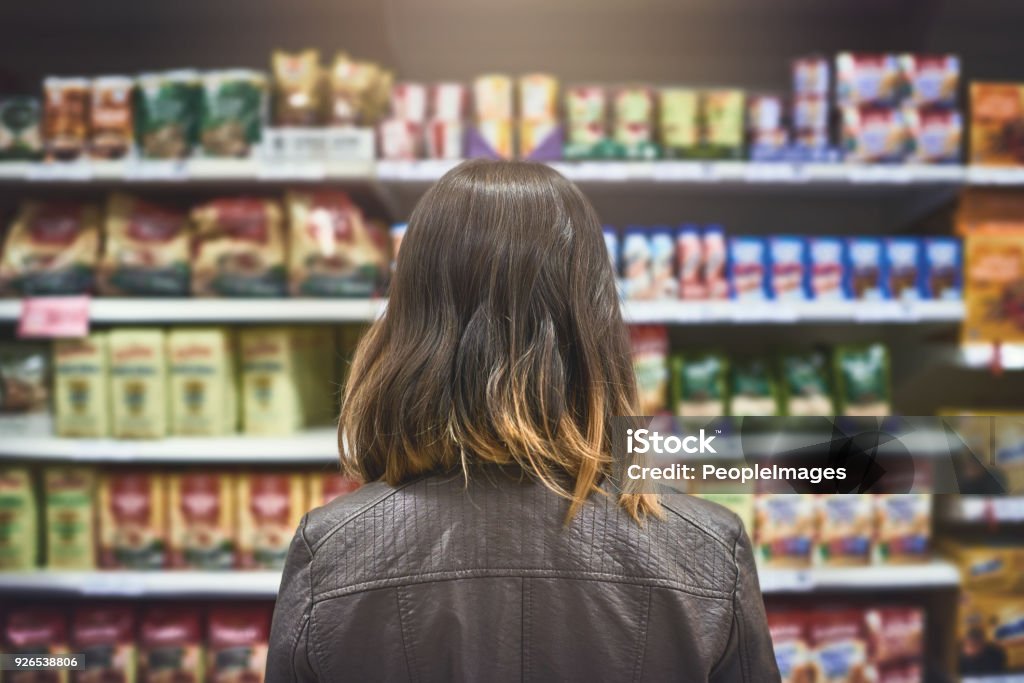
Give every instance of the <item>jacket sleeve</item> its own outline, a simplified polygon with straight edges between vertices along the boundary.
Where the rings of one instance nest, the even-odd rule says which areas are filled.
[[[725,652],[712,674],[709,683],[775,683],[781,681],[774,654],[756,568],[749,538],[738,519],[739,528],[734,546],[734,558],[737,570],[737,577],[733,595],[733,618],[731,631]]]
[[[306,518],[304,516],[290,546],[274,611],[270,639],[265,680],[269,683],[313,683],[317,681],[312,662],[313,653],[309,647],[309,626],[312,603],[310,568],[312,553],[305,536]]]

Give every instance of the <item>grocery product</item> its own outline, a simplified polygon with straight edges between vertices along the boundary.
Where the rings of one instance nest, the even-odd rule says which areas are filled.
[[[308,49],[297,53],[290,53],[278,50],[272,54],[272,64],[274,99],[274,122],[280,126],[309,126],[316,125],[320,119],[322,108],[322,91],[320,87],[321,72],[319,51]]]
[[[654,120],[655,106],[654,90],[645,86],[626,86],[613,91],[611,108],[612,112],[612,139],[619,145],[626,158],[637,159],[645,159],[656,158],[658,151],[655,142]]]
[[[170,433],[177,435],[192,436],[198,435],[209,436],[233,433],[237,425],[237,398],[232,335],[225,328],[174,328],[167,335]]]
[[[847,298],[848,294],[845,272],[847,259],[845,242],[839,237],[812,237],[807,239],[807,256],[808,260],[807,273],[808,283],[807,287],[810,298],[814,300],[841,300]]]
[[[166,564],[166,494],[164,477],[159,473],[121,469],[101,473],[98,503],[100,562],[102,568],[157,569]]]
[[[35,498],[32,480],[28,468],[4,466],[0,468],[0,509],[3,513],[0,517],[0,570],[24,570],[34,568],[37,558],[37,518]]]
[[[890,414],[889,358],[887,348],[879,343],[863,346],[841,346],[836,348],[833,355],[838,410],[841,415],[856,416],[882,416]]]
[[[0,343],[0,415],[12,413],[26,414],[37,413],[45,413],[48,408],[50,391],[49,364],[44,347],[22,343]]]
[[[96,539],[94,533],[96,483],[95,472],[92,468],[77,466],[50,466],[43,471],[43,494],[45,503],[46,565],[51,568],[62,569],[92,569],[96,567]]]
[[[836,79],[836,99],[842,105],[879,104],[893,104],[905,95],[904,77],[901,71],[898,57],[892,53],[870,54],[840,52],[836,57],[835,63]]]
[[[712,158],[737,159],[742,157],[744,149],[744,132],[745,96],[743,91],[732,89],[719,89],[702,92],[702,122],[703,142]]]
[[[207,668],[209,683],[234,683],[241,680],[250,683],[260,683],[264,681],[270,626],[270,610],[269,606],[239,604],[212,607],[209,612],[207,627],[208,641]]]
[[[100,293],[115,296],[187,296],[190,289],[191,236],[186,214],[174,209],[149,203],[118,191],[109,197],[107,204],[104,248],[99,270],[98,284]]]
[[[41,655],[62,655],[69,654],[68,624],[65,614],[58,608],[51,605],[34,605],[12,608],[7,614],[2,646],[5,653]],[[5,672],[4,678],[15,683],[42,681],[49,683],[68,683],[68,671],[55,670],[37,678],[34,672],[27,674],[33,678],[22,677],[22,672],[17,673]]]
[[[284,566],[290,543],[302,516],[308,508],[306,496],[306,479],[301,473],[270,472],[245,473],[238,477],[237,487],[239,566],[243,568],[279,569]],[[321,501],[326,493],[318,491]]]
[[[731,287],[731,298],[742,301],[758,301],[770,298],[768,271],[769,267],[767,249],[764,240],[754,237],[729,237],[727,242],[728,246],[728,277]]]
[[[707,298],[703,269],[704,261],[702,238],[699,227],[692,224],[682,225],[677,234],[676,243],[676,250],[677,270],[679,274],[679,282],[678,287],[680,298],[687,300],[699,300]]]
[[[903,161],[908,154],[911,143],[910,130],[903,110],[894,106],[871,104],[841,106],[842,129],[841,134],[841,145],[847,161],[871,163],[886,163]]]
[[[634,369],[637,379],[638,408],[641,415],[656,415],[665,407],[668,382],[667,356],[668,352],[668,339],[666,327],[661,326],[630,326],[630,338]]]
[[[295,296],[322,296],[367,297],[382,294],[388,274],[389,254],[387,235],[376,222],[365,220],[361,211],[344,192],[302,192],[289,192],[287,200],[290,226],[289,277],[291,294]]]
[[[959,111],[936,107],[908,107],[903,110],[903,116],[907,126],[907,131],[910,137],[908,161],[919,163],[954,163],[960,161],[963,130],[962,116]]]
[[[962,275],[963,269],[960,240],[953,238],[933,237],[925,239],[923,245],[923,267],[924,271],[923,284],[926,298],[936,300],[958,300],[962,298]]]
[[[41,106],[38,98],[23,96],[0,97],[0,160],[29,160],[39,158],[43,150],[41,127]]]
[[[116,681],[126,683],[133,683],[136,679],[137,653],[135,638],[136,621],[134,608],[129,604],[81,604],[75,607],[71,623],[71,649],[85,656],[82,669],[75,672],[75,681]]]
[[[378,128],[378,137],[379,155],[380,159],[397,160],[411,160],[421,157],[421,148],[424,141],[422,126],[416,122],[394,118],[390,118],[381,122]]]
[[[461,122],[466,116],[469,93],[466,85],[458,82],[442,82],[431,85],[429,93],[428,115],[432,120],[450,122]]]
[[[583,158],[595,155],[597,147],[608,139],[608,103],[605,89],[600,86],[570,86],[565,90],[565,113],[566,135],[565,155],[567,159]]]
[[[195,606],[172,604],[154,604],[146,607],[142,612],[140,620],[138,654],[138,680],[144,683],[161,683],[168,680],[177,683],[199,683],[204,680],[204,669],[205,659],[203,649],[201,611]]]
[[[746,97],[746,142],[751,158],[755,160],[762,157],[771,158],[786,148],[789,142],[789,132],[786,126],[784,97],[773,94],[757,94]]]
[[[921,298],[924,272],[922,266],[921,242],[912,236],[901,238],[886,238],[883,242],[883,259],[885,274],[883,286],[887,298],[895,300],[916,300]]]
[[[1024,84],[1006,83],[971,82],[970,87],[970,162],[976,164],[1007,166],[1024,166],[1024,137],[1019,133],[1024,125]]]
[[[826,97],[830,91],[830,68],[829,61],[825,56],[812,55],[794,59],[791,66],[792,80],[792,89],[795,96],[809,96]]]
[[[118,328],[110,332],[108,338],[110,378],[111,434],[118,438],[159,438],[165,436],[167,431],[167,374],[165,339],[163,331],[158,329],[132,328]]]
[[[687,417],[713,417],[727,414],[728,365],[724,357],[717,353],[697,351],[673,358],[671,365],[671,382],[672,408],[675,415]]]
[[[806,266],[807,258],[806,254],[807,246],[804,238],[791,236],[774,236],[767,239],[768,259],[770,263],[769,278],[770,297],[777,300],[805,300],[807,296],[806,283],[807,279]]]
[[[169,565],[174,568],[229,569],[235,565],[237,548],[235,542],[236,530],[235,479],[230,473],[210,470],[171,473],[167,478],[169,515]]]
[[[44,203],[29,200],[22,202],[6,234],[0,266],[0,289],[22,296],[30,296],[89,293],[93,288],[94,274],[99,255],[100,237],[99,212],[97,207],[88,204],[66,203]]]
[[[473,97],[474,117],[477,121],[496,120],[511,120],[514,114],[513,101],[513,81],[509,76],[491,74],[477,77],[473,82]]]
[[[204,155],[212,157],[248,157],[254,146],[260,142],[267,109],[267,80],[264,74],[256,71],[237,69],[204,73],[201,78],[202,96],[200,106],[199,141]]]
[[[830,377],[830,369],[827,354],[821,351],[810,351],[801,353],[787,353],[782,355],[780,363],[781,367],[781,388],[786,414],[792,416],[825,416],[834,414]]]
[[[1005,673],[1024,669],[1024,640],[1020,636],[1021,625],[1024,621],[1024,598],[1019,594],[992,594],[975,591],[964,591],[959,607],[958,626],[959,656],[959,667],[961,675],[968,676]]]
[[[651,295],[655,298],[678,298],[679,284],[674,275],[676,255],[676,241],[672,229],[667,226],[656,226],[651,229],[648,236],[651,255]]]
[[[559,114],[558,101],[558,91],[559,87],[557,79],[549,74],[536,73],[520,76],[517,82],[518,90],[519,118],[524,121],[539,121],[546,122],[556,120]]]
[[[703,277],[708,299],[716,300],[727,299],[730,295],[730,287],[727,272],[727,265],[728,251],[723,228],[716,224],[705,226],[702,237]]]
[[[432,119],[425,126],[425,150],[427,158],[452,160],[463,158],[465,146],[466,128],[462,120],[450,120]]]
[[[742,358],[733,360],[730,366],[730,414],[740,416],[770,416],[779,414],[779,397],[778,386],[774,370],[767,360],[759,358]]]
[[[628,299],[647,299],[652,297],[653,293],[652,261],[653,253],[647,230],[639,226],[630,226],[624,231],[622,246],[622,280],[624,297]]]
[[[964,295],[966,310],[961,336],[965,342],[992,342],[1011,343],[1024,341],[1024,231],[1005,230],[998,232],[970,232],[964,240]]]
[[[884,298],[886,290],[884,283],[883,267],[884,259],[882,241],[876,238],[864,237],[849,238],[846,242],[846,250],[848,259],[847,278],[846,288],[850,297],[856,300],[879,300]]]
[[[813,497],[797,494],[775,494],[763,493],[755,496],[755,545],[757,558],[766,566],[783,567],[805,567],[810,564],[815,532],[815,506]]]
[[[665,88],[659,91],[659,126],[660,140],[665,155],[671,157],[684,157],[692,155],[700,142],[700,95],[698,91],[687,88]]]
[[[290,337],[287,328],[272,328],[256,327],[242,330],[239,335],[239,350],[241,362],[241,402],[243,431],[247,433],[270,434],[289,434],[302,423],[299,389],[296,383]]]
[[[47,159],[65,161],[76,159],[83,154],[88,144],[89,124],[90,86],[89,79],[79,78],[47,77],[43,83],[44,98],[43,135]]]
[[[864,565],[870,563],[875,521],[875,512],[872,496],[852,494],[821,494],[815,498],[818,521],[814,561],[822,565]]]
[[[152,159],[181,159],[190,155],[197,139],[200,94],[198,73],[188,70],[142,74],[137,80],[135,115],[135,126],[140,155]]]
[[[89,148],[91,156],[102,159],[119,159],[125,157],[132,149],[134,142],[133,92],[134,82],[132,78],[125,76],[103,76],[92,80],[90,115],[90,139]]]
[[[869,680],[872,674],[868,656],[868,640],[862,614],[855,610],[836,610],[819,612],[810,624],[809,629],[810,641],[813,648],[812,660],[816,683],[844,683]]]
[[[284,295],[287,289],[285,239],[281,210],[275,201],[250,198],[224,198],[208,202],[193,209],[192,216],[195,227],[195,243],[193,251],[192,292],[197,296],[271,297]]]
[[[991,542],[982,539],[966,540],[945,539],[939,546],[943,554],[955,561],[960,571],[962,585],[967,591],[976,592],[1010,594],[1019,592],[1024,586],[1024,547],[1005,543]]]
[[[782,683],[805,683],[810,680],[811,655],[807,640],[807,620],[804,614],[796,611],[782,611],[772,610],[768,612],[768,625],[776,660]]]
[[[952,107],[957,103],[961,68],[959,56],[950,54],[904,54],[899,56],[899,64],[909,101],[919,106],[935,106]]]
[[[110,426],[110,411],[108,387],[108,374],[109,362],[107,333],[95,332],[84,338],[55,340],[53,346],[55,432],[61,437],[102,437],[108,435]]]
[[[393,74],[372,62],[352,60],[344,51],[336,54],[329,72],[329,96],[327,121],[332,126],[373,126],[385,114],[388,106],[393,82]]]

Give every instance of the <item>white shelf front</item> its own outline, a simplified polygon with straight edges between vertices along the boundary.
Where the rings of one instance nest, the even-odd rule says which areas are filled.
[[[823,592],[849,590],[924,589],[952,587],[958,586],[960,582],[959,572],[955,566],[943,560],[935,560],[926,564],[890,565],[877,565],[857,567],[823,567],[804,569],[788,569],[760,568],[759,575],[762,593]]]

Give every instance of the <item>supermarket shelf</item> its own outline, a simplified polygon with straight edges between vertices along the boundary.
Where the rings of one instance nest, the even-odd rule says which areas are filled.
[[[66,163],[24,162],[0,162],[0,182],[59,183],[88,183],[93,182],[138,183],[187,182],[194,183],[243,181],[254,182],[350,180],[370,181],[375,177],[374,161],[281,163],[254,159],[191,159],[171,161],[137,160],[123,161],[98,161],[84,160]]]
[[[1019,673],[1015,674],[994,674],[990,675],[965,677],[961,679],[961,683],[1024,683],[1024,673]]]
[[[943,512],[944,517],[952,522],[961,523],[1024,523],[1024,496],[957,496],[951,498]]]
[[[898,324],[959,322],[963,316],[963,304],[959,301],[883,302],[791,302],[750,303],[730,301],[704,302],[658,301],[628,301],[623,304],[623,316],[630,323],[740,324],[853,323],[887,323]],[[103,324],[169,323],[185,322],[216,323],[256,322],[277,323],[371,321],[380,316],[385,308],[384,300],[361,299],[135,299],[97,298],[90,301],[90,321]],[[0,322],[17,322],[21,311],[21,301],[16,299],[0,300]]]
[[[40,569],[32,572],[0,572],[0,594],[16,592],[95,596],[145,596],[149,597],[186,596],[200,596],[270,598],[276,596],[280,581],[280,573],[272,571],[244,571],[220,572],[183,570],[177,571],[56,571]],[[899,567],[870,567],[850,569],[784,570],[760,570],[761,589],[765,593],[825,590],[833,591],[894,588],[915,589],[954,586],[960,581],[957,572],[952,565],[937,562],[931,565]]]
[[[30,459],[34,461],[117,462],[145,464],[168,463],[216,463],[261,465],[268,464],[326,464],[334,461],[338,456],[336,431],[328,428],[312,430],[288,436],[262,436],[256,435],[213,437],[175,437],[156,440],[72,439],[49,436],[32,436],[6,433],[0,422],[0,459]]]

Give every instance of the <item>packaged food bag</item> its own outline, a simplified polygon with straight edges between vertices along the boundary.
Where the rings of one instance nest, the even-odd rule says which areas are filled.
[[[810,638],[814,652],[813,656],[814,682],[819,683],[847,683],[851,681],[873,681],[873,668],[869,659],[868,638],[862,612],[854,609],[822,611],[816,613],[810,624]]]
[[[87,570],[96,568],[95,504],[96,492],[96,478],[94,469],[80,466],[51,466],[43,471],[43,488],[45,504],[46,544],[46,567],[53,569],[68,569]]]
[[[874,540],[874,517],[873,496],[852,494],[821,494],[816,497],[818,529],[814,561],[820,565],[831,566],[866,565],[871,561],[872,544]]]
[[[181,159],[190,156],[196,141],[199,113],[199,75],[190,69],[140,75],[137,81],[135,114],[136,134],[141,157],[153,159]]]
[[[239,561],[240,568],[281,569],[284,565],[292,538],[307,508],[305,478],[299,473],[264,471],[239,475],[237,489]]]
[[[174,473],[168,476],[170,566],[176,568],[209,569],[230,569],[236,564],[236,541],[235,477],[226,472],[203,470]]]
[[[204,155],[210,157],[249,157],[254,146],[260,142],[267,109],[267,80],[264,74],[253,70],[236,69],[204,73],[201,79],[202,91],[199,140]]]
[[[134,143],[133,98],[134,79],[126,76],[104,76],[92,80],[90,116],[90,156],[101,159],[119,159],[128,155]]]
[[[889,358],[887,349],[883,344],[877,344],[840,346],[835,349],[833,358],[837,391],[837,407],[841,415],[854,416],[885,416],[891,413],[891,397],[889,373]]]
[[[673,411],[676,415],[686,417],[715,417],[727,414],[728,365],[724,357],[718,353],[697,351],[673,358],[671,376],[673,404]]]
[[[36,567],[38,553],[37,544],[37,514],[36,503],[31,476],[27,467],[0,467],[0,509],[4,514],[0,516],[0,570],[30,570]]]
[[[373,126],[387,113],[393,81],[393,73],[372,62],[352,60],[345,52],[339,52],[335,57],[329,73],[329,98],[327,121],[332,126]]]
[[[878,563],[920,563],[927,562],[931,554],[931,538],[932,500],[931,495],[920,493],[902,493],[900,494],[878,494],[865,497],[871,498],[875,508],[875,522],[877,538],[874,549],[874,560]]]
[[[783,683],[808,683],[811,679],[811,653],[808,643],[807,624],[809,620],[805,613],[794,611],[784,611],[770,610],[767,615],[769,629],[777,666]]]
[[[225,604],[211,608],[208,615],[207,632],[208,638],[207,670],[209,683],[231,683],[235,681],[245,681],[249,683],[264,683],[272,607],[268,604]]]
[[[7,612],[2,644],[5,652],[27,654],[41,656],[66,655],[70,653],[68,637],[68,625],[66,612],[60,607],[55,605],[29,605],[12,608]],[[46,683],[68,683],[69,678],[68,671],[57,671],[39,673],[38,679],[33,672],[27,672],[30,678],[15,678],[21,673],[5,672],[4,680],[16,683],[25,680],[31,683],[35,681],[46,681]]]
[[[288,205],[290,228],[289,279],[291,295],[296,296],[333,296],[365,298],[382,294],[389,271],[390,258],[387,232],[377,224],[365,220],[360,210],[344,192],[289,192]]]
[[[832,396],[830,377],[830,371],[827,354],[821,351],[810,351],[802,353],[789,353],[781,355],[781,363],[783,404],[786,414],[792,416],[829,416],[835,413]]]
[[[54,394],[55,430],[59,437],[103,437],[109,434],[110,426],[108,334],[101,332],[95,332],[81,339],[62,339],[53,341]]]
[[[815,536],[815,508],[813,496],[808,495],[784,493],[763,493],[755,496],[755,546],[757,557],[765,566],[782,567],[806,567],[810,565],[812,548]]]
[[[190,289],[191,233],[187,215],[179,211],[145,202],[126,194],[118,192],[111,195],[107,204],[104,250],[100,268],[99,287],[101,293],[112,296],[187,297]]]
[[[85,150],[88,143],[89,125],[90,80],[83,78],[46,77],[43,82],[44,102],[43,130],[47,160],[68,161],[78,158]]]
[[[50,365],[45,347],[23,342],[0,343],[0,414],[35,414],[44,415],[48,410],[50,391]]]
[[[179,681],[183,683],[199,683],[205,680],[204,673],[205,658],[203,648],[201,608],[195,605],[153,603],[145,607],[140,620],[138,665],[139,681],[145,683],[155,683],[165,681]]]
[[[321,78],[320,56],[317,50],[309,49],[294,54],[278,50],[272,54],[272,68],[274,95],[274,120],[277,126],[312,126],[318,123],[322,110],[323,92],[320,86]]]
[[[668,386],[668,369],[667,365],[668,345],[667,329],[663,326],[655,325],[630,326],[630,338],[634,369],[637,381],[638,406],[642,415],[654,415],[664,411],[666,404],[666,394]]]
[[[212,436],[233,433],[237,424],[237,393],[234,366],[234,348],[232,334],[225,328],[175,328],[167,334],[170,432],[175,435],[188,436]]]
[[[152,471],[142,471],[119,468],[101,473],[98,502],[99,508],[100,564],[104,569],[160,569],[166,565],[166,552],[167,518],[165,480],[162,474]]]
[[[0,96],[0,159],[21,160],[35,160],[41,157],[43,148],[41,128],[41,108],[39,98],[23,96]]]
[[[284,295],[287,289],[284,227],[280,208],[275,201],[247,198],[226,198],[211,201],[193,209],[192,216],[195,228],[192,291],[197,296],[275,297]]]
[[[136,624],[134,607],[130,604],[113,602],[95,604],[85,603],[74,606],[71,643],[75,652],[85,655],[81,673],[76,673],[76,681],[115,681],[131,683],[136,680],[137,651],[135,637]]]
[[[730,414],[740,416],[773,416],[779,414],[779,393],[777,379],[769,361],[758,358],[741,359],[732,363],[730,375]]]
[[[290,434],[305,422],[301,412],[301,396],[288,327],[254,327],[242,330],[239,335],[242,423],[244,432],[254,434]]]
[[[109,333],[111,411],[112,422],[111,427],[112,435],[117,438],[163,438],[167,432],[167,391],[166,342],[164,332],[159,329],[129,328],[116,328]]]
[[[19,296],[66,295],[90,293],[93,289],[95,270],[99,256],[100,236],[100,220],[98,208],[88,204],[66,203],[44,203],[28,200],[22,203],[6,234],[0,265],[0,290]]]

